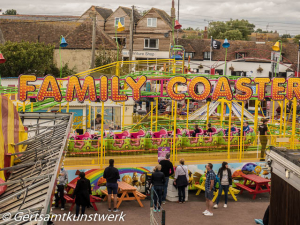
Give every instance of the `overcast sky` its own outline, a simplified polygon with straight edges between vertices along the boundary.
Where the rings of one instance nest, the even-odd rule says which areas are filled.
[[[300,0],[294,0],[230,0],[226,1],[218,0],[180,0],[180,23],[185,27],[191,27],[203,29],[209,23],[204,20],[223,21],[234,19],[247,19],[256,25],[256,28],[261,28],[266,31],[268,25],[268,30],[276,30],[281,34],[288,33],[293,35],[300,34]],[[8,1],[2,0],[0,6],[3,12],[7,9],[16,9],[19,14],[61,15],[80,15],[92,5],[95,5],[110,8],[114,10],[120,5],[130,7],[134,5],[141,11],[150,9],[152,7],[160,8],[170,13],[171,4],[172,0],[112,0],[106,1],[100,0],[96,1],[90,0],[10,0]],[[175,1],[177,15],[177,8],[178,0]]]

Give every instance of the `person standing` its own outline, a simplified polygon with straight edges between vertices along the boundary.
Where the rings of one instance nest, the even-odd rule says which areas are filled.
[[[164,186],[165,182],[166,182],[164,173],[162,172],[161,171],[162,166],[161,165],[157,165],[155,168],[151,178],[151,183],[153,186],[154,191],[153,195],[154,201],[154,212],[160,212],[160,210],[162,202],[162,193]],[[158,205],[157,203],[158,201]]]
[[[79,213],[80,207],[81,205],[81,214],[82,216],[85,212],[85,208],[90,205],[91,186],[90,182],[91,181],[85,178],[85,174],[84,172],[80,172],[79,176],[80,178],[77,182],[76,187],[73,194],[73,199],[75,196],[76,210],[76,217],[78,217]]]
[[[174,168],[172,162],[170,162],[170,153],[167,153],[164,160],[162,160],[158,163],[161,165],[161,171],[164,175],[165,177],[165,181],[163,189],[162,203],[165,204],[166,202],[167,190],[169,181],[169,177],[174,174]]]
[[[64,196],[64,188],[65,186],[68,182],[68,175],[66,170],[65,170],[63,166],[59,174],[57,185],[57,193],[55,193],[55,208],[58,208],[59,206],[59,200],[61,203],[61,210],[64,210],[65,201]]]
[[[266,120],[263,120],[263,124],[259,126],[260,140],[262,146],[261,151],[261,157],[260,161],[264,161],[264,156],[266,148],[266,147],[268,140],[267,134],[268,130],[267,124],[268,120],[264,119]]]
[[[212,200],[213,198],[213,194],[215,182],[216,176],[213,170],[212,171],[213,165],[210,163],[209,162],[206,166],[207,174],[206,172],[205,190],[206,206],[206,210],[202,213],[206,216],[213,216],[212,207],[213,209],[213,204]]]
[[[201,132],[200,128],[199,130],[199,125],[195,125],[195,129],[193,134],[191,135],[194,137],[196,137],[196,134]]]
[[[218,207],[219,201],[223,191],[224,189],[225,197],[225,201],[224,208],[227,208],[228,194],[229,188],[232,184],[232,178],[231,171],[228,167],[228,163],[227,162],[223,162],[221,167],[218,172],[218,177],[220,178],[219,191],[218,196],[216,200],[216,205],[215,203],[214,208],[217,209]]]
[[[111,194],[113,194],[114,200],[114,207],[113,211],[116,212],[120,211],[116,208],[117,204],[117,200],[118,184],[117,182],[120,177],[118,169],[114,167],[114,161],[115,160],[111,159],[109,161],[109,167],[106,168],[102,177],[106,179],[106,183],[108,194],[108,211],[111,212]]]
[[[179,163],[181,164],[179,165],[178,165],[175,172],[174,183],[177,187],[178,189],[179,203],[185,203],[185,189],[188,185],[188,181],[189,179],[188,174],[188,170],[187,166],[184,165],[184,159],[180,159]]]

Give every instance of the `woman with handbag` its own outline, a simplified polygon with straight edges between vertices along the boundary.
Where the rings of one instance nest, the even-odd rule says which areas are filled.
[[[178,189],[179,203],[185,203],[185,189],[188,185],[188,181],[189,179],[188,174],[188,170],[187,166],[184,165],[184,159],[180,159],[179,163],[181,164],[179,165],[178,165],[175,172],[175,176],[174,183],[177,187]]]

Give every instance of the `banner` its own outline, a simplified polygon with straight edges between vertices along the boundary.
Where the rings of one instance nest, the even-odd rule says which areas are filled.
[[[158,150],[158,162],[159,162],[164,159],[165,159],[166,154],[169,153],[170,153],[170,147],[159,147]]]

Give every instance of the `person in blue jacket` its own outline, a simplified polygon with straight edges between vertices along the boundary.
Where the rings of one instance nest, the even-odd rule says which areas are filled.
[[[243,133],[248,132],[250,129],[248,122],[244,122],[243,127]]]
[[[236,129],[234,124],[232,121],[231,126],[231,132],[234,132]],[[227,128],[225,132],[226,136],[228,136],[228,134],[229,128]]]

